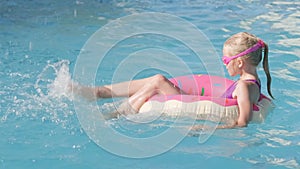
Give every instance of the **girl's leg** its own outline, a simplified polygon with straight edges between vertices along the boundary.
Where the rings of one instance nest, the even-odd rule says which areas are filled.
[[[95,87],[84,86],[73,84],[71,86],[73,92],[88,99],[89,100],[96,100],[97,98],[101,98],[122,97],[130,97],[135,94],[147,84],[150,84],[160,79],[167,79],[160,75],[156,75],[151,77],[137,80],[130,81],[114,84]],[[169,84],[172,85],[173,87],[173,84]]]
[[[128,111],[133,109],[136,112],[138,112],[141,106],[151,97],[156,94],[183,94],[184,92],[179,88],[169,81],[168,79],[161,75],[156,75],[151,77],[143,79],[125,82],[97,87],[93,87],[79,86],[73,85],[73,92],[77,93],[77,94],[81,95],[90,100],[94,100],[97,98],[125,97],[129,97],[128,103],[130,107],[125,107],[123,111]]]
[[[71,85],[71,86],[73,93],[80,95],[89,100],[95,100],[98,98],[102,98],[121,97],[129,97],[135,93],[146,83],[150,80],[150,78],[147,78],[143,79],[130,81],[114,84],[101,86],[95,87],[85,86],[74,84]]]
[[[138,112],[142,105],[151,97],[156,94],[165,94],[163,95],[172,94],[182,94],[184,93],[181,89],[176,86],[163,76],[161,75],[156,75],[152,77],[150,77],[148,82],[143,85],[143,87],[131,96],[128,101],[132,108],[135,112]]]
[[[107,85],[101,87],[97,87],[97,97],[99,98],[103,98],[120,97],[130,97],[135,94],[138,90],[140,90],[143,86],[151,81],[153,77],[149,77],[147,78],[141,79],[124,82],[115,84]]]

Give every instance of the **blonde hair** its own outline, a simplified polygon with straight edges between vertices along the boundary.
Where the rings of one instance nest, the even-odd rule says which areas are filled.
[[[230,48],[230,55],[233,56],[238,54],[250,48],[256,44],[260,40],[257,37],[249,33],[245,32],[241,32],[232,36],[226,40],[224,44],[224,48]],[[264,41],[264,51],[263,48],[260,48],[255,51],[248,54],[242,57],[244,59],[249,63],[254,66],[258,66],[262,59],[262,52],[264,52],[263,65],[264,70],[267,78],[267,86],[268,94],[273,98],[271,91],[271,76],[269,71],[268,56],[268,46]]]

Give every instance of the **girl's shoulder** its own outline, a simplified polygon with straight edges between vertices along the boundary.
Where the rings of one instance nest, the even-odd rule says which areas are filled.
[[[242,96],[248,96],[252,102],[256,103],[258,100],[260,96],[260,88],[261,88],[259,80],[249,79],[251,80],[239,80],[236,87],[235,95],[238,97],[239,95]]]
[[[260,80],[258,79],[259,80],[253,79],[247,79],[245,80],[238,80],[237,83],[237,88],[238,86],[247,87],[252,87],[252,86],[256,87],[260,89],[261,87]]]

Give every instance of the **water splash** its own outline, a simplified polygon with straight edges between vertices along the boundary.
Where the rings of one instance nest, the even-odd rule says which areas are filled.
[[[69,61],[64,60],[56,63],[52,63],[48,62],[46,66],[41,70],[34,71],[29,74],[18,70],[14,72],[8,72],[8,74],[3,73],[12,84],[13,85],[5,85],[1,91],[1,104],[0,106],[2,110],[0,114],[0,123],[4,124],[5,123],[17,126],[27,121],[39,123],[53,123],[63,127],[64,128],[76,128],[76,123],[73,123],[76,116],[72,108],[70,100],[68,93],[65,89],[67,85],[63,86],[62,84],[67,84],[66,82],[70,80],[69,67]]]
[[[2,123],[6,122],[9,118],[13,119],[22,118],[26,118],[22,120],[30,120],[55,123],[60,125],[65,128],[73,128],[75,124],[72,124],[73,119],[69,117],[75,117],[74,114],[75,114],[71,106],[71,100],[70,93],[67,89],[67,85],[71,78],[69,71],[69,61],[63,60],[55,63],[48,62],[41,72],[41,73],[36,76],[24,78],[13,86],[10,86],[4,94],[4,102],[6,102],[7,108],[3,113],[0,118]],[[21,76],[23,74],[20,72]]]
[[[69,66],[70,62],[67,60],[63,60],[52,64],[48,62],[48,64],[38,76],[37,80],[35,84],[35,88],[40,97],[48,97],[60,99],[60,98],[65,97],[71,99],[71,93],[68,86],[71,82],[71,76],[69,72]],[[52,77],[54,76],[56,78],[53,78],[54,80],[51,79],[51,75]]]

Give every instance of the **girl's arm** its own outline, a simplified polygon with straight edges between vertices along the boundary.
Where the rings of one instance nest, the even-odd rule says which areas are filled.
[[[235,122],[231,124],[224,125],[220,125],[216,128],[219,129],[226,129],[242,127],[246,127],[248,123],[250,120],[253,109],[254,100],[256,100],[258,98],[255,93],[260,93],[255,90],[258,90],[256,85],[242,81],[240,81],[237,86],[234,92],[234,98],[237,98],[239,112],[239,116],[236,122]],[[191,128],[193,130],[198,130],[207,128],[209,126],[198,125],[196,125]]]
[[[251,115],[253,108],[254,99],[252,98],[255,98],[253,93],[255,93],[254,86],[254,84],[251,84],[244,81],[240,81],[239,84],[238,84],[235,92],[237,100],[239,111],[239,117],[236,123],[236,126],[239,127],[246,127],[249,121],[250,121]],[[251,93],[252,91],[252,95]]]
[[[234,94],[237,99],[238,104],[239,114],[237,121],[235,123],[226,125],[221,125],[216,128],[219,129],[227,129],[241,127],[246,127],[248,123],[250,120],[253,107],[253,103],[252,101],[250,92],[252,87],[254,87],[253,85],[243,81],[240,81],[237,86],[234,92]]]

